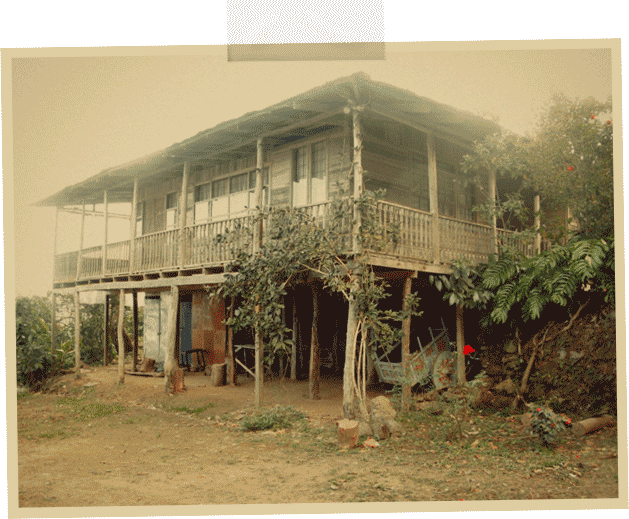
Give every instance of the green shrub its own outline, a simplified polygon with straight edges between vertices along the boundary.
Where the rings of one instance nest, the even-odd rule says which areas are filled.
[[[552,410],[545,406],[540,406],[530,405],[531,411],[531,427],[533,431],[542,441],[546,445],[550,445],[555,443],[558,435],[561,431],[565,430],[566,425],[570,424],[570,418],[555,414]]]
[[[50,346],[51,342],[50,333],[50,312],[49,301],[45,298],[35,296],[31,298],[18,298],[16,302],[16,333],[17,381],[19,385],[35,389],[41,387],[50,374],[51,362]]]
[[[298,411],[291,406],[276,406],[270,409],[262,411],[258,411],[253,414],[246,417],[242,420],[241,427],[242,431],[249,431],[273,429],[273,430],[290,428],[296,422],[304,420],[307,416],[302,412]]]

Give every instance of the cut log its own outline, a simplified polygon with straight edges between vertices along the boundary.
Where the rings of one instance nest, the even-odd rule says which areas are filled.
[[[211,374],[210,385],[213,387],[217,387],[225,385],[226,374],[226,370],[227,364],[225,363],[218,364],[213,364],[211,367]]]
[[[338,444],[340,448],[355,448],[357,445],[359,433],[359,422],[354,420],[343,419],[338,422],[338,430],[337,434],[338,438]]]
[[[177,368],[172,371],[172,393],[182,392],[185,391],[184,374],[184,370],[181,368]]]
[[[575,436],[579,437],[599,429],[603,427],[612,425],[616,422],[613,417],[608,415],[602,415],[604,416],[586,419],[572,425],[572,431]]]

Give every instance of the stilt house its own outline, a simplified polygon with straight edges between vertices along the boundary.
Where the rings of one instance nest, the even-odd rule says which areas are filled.
[[[447,273],[452,259],[486,260],[499,243],[513,239],[512,231],[500,227],[500,221],[484,221],[471,209],[484,200],[480,188],[456,182],[462,156],[471,152],[473,142],[499,130],[495,123],[369,78],[365,73],[358,73],[324,85],[267,108],[221,124],[139,160],[105,170],[83,182],[64,189],[37,204],[82,213],[82,221],[94,211],[110,219],[108,204],[129,203],[129,239],[109,244],[106,231],[101,245],[84,249],[82,237],[78,250],[54,255],[54,293],[79,293],[97,290],[145,295],[144,356],[163,362],[168,353],[168,328],[175,343],[173,358],[181,365],[190,361],[186,352],[203,349],[205,365],[229,361],[230,347],[248,345],[252,338],[231,338],[224,323],[227,308],[223,300],[211,299],[206,288],[223,282],[231,251],[213,238],[237,226],[259,206],[301,207],[313,215],[326,216],[326,208],[339,196],[359,197],[364,190],[386,190],[384,197],[376,203],[380,222],[396,222],[400,233],[395,249],[370,255],[374,266],[393,279],[421,279],[431,273]],[[324,318],[327,350],[322,352],[322,365],[342,374],[344,333],[348,304],[331,299],[329,314]],[[287,308],[286,322],[301,343],[308,342],[308,335],[298,324],[307,322],[313,305],[305,297],[302,309],[298,296]],[[298,346],[293,353],[291,375],[294,379],[308,372],[308,356]],[[486,192],[495,198],[497,189],[509,189],[488,174]],[[525,253],[533,253],[535,243],[519,243]]]

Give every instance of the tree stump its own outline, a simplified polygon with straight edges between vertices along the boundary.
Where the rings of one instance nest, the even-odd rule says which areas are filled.
[[[218,364],[213,364],[211,367],[211,375],[210,384],[212,387],[216,387],[225,385],[226,373],[226,363],[222,363]]]
[[[608,415],[602,415],[604,416],[586,419],[572,425],[572,431],[575,436],[579,437],[608,425],[612,425],[616,422],[613,417]]]
[[[359,433],[359,421],[344,419],[338,422],[338,429],[337,433],[338,439],[338,444],[340,448],[355,448],[357,445]]]
[[[171,382],[167,392],[173,394],[179,392],[185,391],[184,376],[184,370],[181,368],[177,368],[172,371]]]

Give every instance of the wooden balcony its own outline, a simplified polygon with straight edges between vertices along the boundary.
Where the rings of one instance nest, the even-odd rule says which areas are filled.
[[[80,252],[81,264],[77,270],[78,251],[57,255],[55,259],[54,282],[58,285],[98,282],[108,279],[168,275],[219,267],[233,260],[238,251],[253,252],[252,220],[249,215],[186,227],[182,235],[179,229],[157,232],[136,238],[133,248],[128,240],[107,245],[105,266],[103,263],[103,247],[93,247]],[[440,216],[438,220],[440,245],[438,253],[434,252],[433,235],[434,218],[430,213],[379,200],[374,206],[374,214],[389,243],[384,250],[373,251],[372,262],[376,265],[445,273],[451,260],[466,259],[473,263],[486,262],[491,252],[492,230],[490,226]],[[533,255],[533,244],[509,231],[498,229],[498,242],[516,247],[525,255]],[[318,225],[330,225],[332,204],[328,202],[304,207],[304,211],[315,219]],[[343,243],[346,254],[351,252],[351,213],[341,221],[341,228],[347,228],[347,238]],[[132,263],[131,252],[135,255]]]

